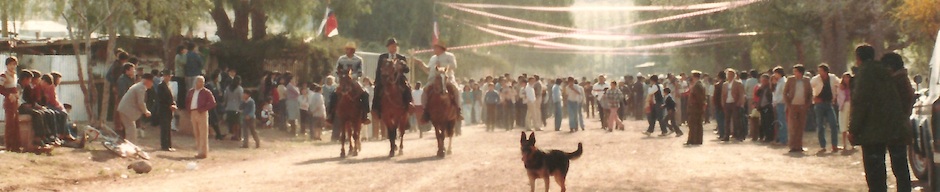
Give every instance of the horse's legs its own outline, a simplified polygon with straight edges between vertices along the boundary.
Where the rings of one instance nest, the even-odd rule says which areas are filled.
[[[397,155],[403,155],[403,144],[405,131],[403,126],[400,123],[395,126],[400,133],[399,134],[399,154]]]
[[[452,154],[452,143],[454,135],[453,130],[454,123],[450,123],[449,129],[446,129],[444,130],[448,132],[445,134],[448,139],[447,155],[448,154]]]
[[[389,123],[382,124],[386,127],[386,131],[388,135],[388,139],[390,143],[390,148],[389,157],[394,157],[396,149],[395,141],[397,137],[396,128]]]
[[[444,142],[445,135],[444,134],[443,127],[441,126],[435,126],[435,136],[437,141],[438,147],[437,156],[440,157],[444,157],[445,155]]]
[[[349,145],[348,152],[351,156],[356,156],[354,145],[355,137],[352,133],[352,129],[354,125],[351,124],[353,123],[347,123],[347,125],[345,126],[343,131],[345,135],[344,134],[344,138],[348,138]]]
[[[345,132],[343,131],[342,130],[340,134],[341,148],[341,158],[345,158],[346,156],[345,144],[346,140]],[[345,130],[346,125],[344,124],[343,124],[339,126],[343,126],[344,130]]]
[[[452,154],[453,150],[452,145],[453,139],[453,135],[451,134],[452,135],[447,137],[448,139],[448,144],[447,151],[446,149],[447,154]]]
[[[357,156],[359,151],[361,151],[361,125],[355,128],[353,133],[355,138],[356,144],[355,143],[356,149],[355,151]]]

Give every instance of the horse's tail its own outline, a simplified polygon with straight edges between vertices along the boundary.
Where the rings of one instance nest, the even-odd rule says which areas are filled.
[[[579,143],[578,146],[577,150],[571,153],[566,153],[565,156],[570,160],[575,160],[579,158],[582,154],[583,152],[583,148],[582,143]]]

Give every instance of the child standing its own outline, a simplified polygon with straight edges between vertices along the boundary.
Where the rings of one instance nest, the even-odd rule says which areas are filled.
[[[499,93],[494,90],[494,85],[490,83],[486,87],[485,100],[484,98],[485,104],[485,108],[487,116],[485,119],[486,131],[491,132],[489,131],[494,131],[495,127],[497,115],[496,111],[500,102],[500,98]]]
[[[326,116],[325,101],[322,92],[322,87],[314,83],[310,85],[310,86],[313,91],[310,95],[309,101],[309,109],[312,116],[311,121],[311,132],[310,136],[312,140],[318,141],[322,140],[321,137],[322,129],[326,122]]]
[[[256,144],[256,148],[260,148],[260,141],[255,127],[255,115],[256,105],[255,101],[251,97],[251,91],[243,91],[242,94],[241,114],[244,120],[241,123],[241,134],[243,141],[242,148],[248,148],[249,140],[248,136],[251,135],[254,140]],[[265,107],[270,108],[270,103]]]
[[[605,109],[610,111],[604,115],[608,116],[606,120],[608,122],[607,132],[611,132],[615,129],[619,129],[623,130],[624,126],[621,119],[619,118],[618,111],[621,106],[621,103],[624,99],[623,92],[619,88],[616,81],[612,81],[610,84],[611,87],[607,90],[603,97],[601,97],[603,101],[599,101],[607,103]]]
[[[682,136],[683,134],[676,121],[676,103],[672,96],[670,88],[666,88],[663,90],[666,96],[664,103],[664,107],[665,107],[667,114],[665,118],[668,123],[667,128],[668,126],[669,130],[676,133],[676,137]]]
[[[274,115],[273,107],[272,102],[271,104],[272,99],[268,99],[263,103],[261,114],[260,112],[262,123],[264,128],[267,129],[273,128],[273,120],[272,116]]]

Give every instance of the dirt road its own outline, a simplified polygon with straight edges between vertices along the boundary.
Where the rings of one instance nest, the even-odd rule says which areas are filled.
[[[417,138],[417,134],[406,134],[404,155],[391,158],[386,157],[389,148],[387,141],[366,142],[360,156],[343,159],[339,158],[339,145],[313,145],[295,150],[277,152],[270,156],[248,157],[241,161],[225,164],[212,164],[213,159],[203,160],[199,165],[208,164],[193,171],[186,171],[185,160],[159,171],[173,173],[146,175],[131,175],[126,179],[85,182],[78,185],[66,185],[55,189],[69,191],[528,191],[528,183],[521,160],[519,144],[520,131],[484,132],[480,126],[464,127],[464,135],[454,139],[454,154],[442,159],[435,157],[436,144],[432,137]],[[584,142],[584,156],[572,162],[567,184],[569,191],[865,191],[865,183],[859,150],[840,153],[816,154],[815,133],[806,133],[805,145],[810,150],[804,155],[789,155],[786,149],[749,141],[724,143],[718,142],[712,132],[714,124],[706,125],[705,144],[698,147],[684,147],[685,136],[648,137],[640,133],[647,127],[645,121],[627,121],[627,130],[608,133],[598,129],[599,123],[595,120],[589,120],[587,131],[574,133],[549,131],[536,132],[537,146],[543,149],[575,150],[578,142]],[[536,181],[536,191],[544,191],[541,181]],[[550,188],[556,192],[560,188],[553,182]]]

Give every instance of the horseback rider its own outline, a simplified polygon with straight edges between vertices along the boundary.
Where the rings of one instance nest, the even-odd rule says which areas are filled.
[[[375,82],[374,89],[375,93],[383,93],[384,83],[380,83],[380,81],[386,81],[382,77],[383,66],[392,65],[398,65],[399,70],[399,78],[397,83],[402,90],[407,90],[402,92],[403,103],[410,109],[411,108],[411,103],[413,99],[410,91],[411,89],[407,82],[405,74],[410,72],[410,68],[406,65],[407,59],[404,55],[398,54],[399,47],[396,38],[391,38],[387,40],[386,46],[389,53],[380,54],[376,65]],[[384,94],[374,94],[372,109],[373,113],[379,114],[381,109],[381,99]]]
[[[358,80],[362,74],[362,63],[363,59],[359,56],[355,54],[357,49],[355,43],[349,42],[344,48],[346,54],[337,60],[336,71],[337,77],[342,73],[346,72],[350,73],[350,77],[356,82],[362,82]],[[369,93],[365,91],[359,83],[352,83],[351,88],[360,90],[362,94],[359,97],[360,107],[363,112],[361,115],[363,124],[369,124],[370,122],[367,115],[369,114]],[[338,99],[331,99],[329,105],[331,117],[335,117],[335,107],[338,102]],[[332,98],[337,98],[337,92],[333,92],[330,96]]]
[[[446,94],[455,94],[457,99],[453,103],[455,109],[457,109],[457,114],[460,114],[460,96],[461,89],[457,89],[456,84],[455,71],[457,67],[456,59],[454,54],[450,52],[447,52],[447,47],[443,43],[439,42],[433,45],[433,51],[434,55],[430,58],[428,63],[420,65],[429,73],[427,81],[429,86],[435,83],[437,77],[441,77],[440,83],[442,90],[446,91],[449,87],[453,87],[456,92]],[[428,120],[430,119],[430,113],[426,109],[423,115],[423,119]],[[422,94],[422,101],[428,101],[427,99],[430,94]],[[462,119],[462,116],[458,115],[458,119]]]

